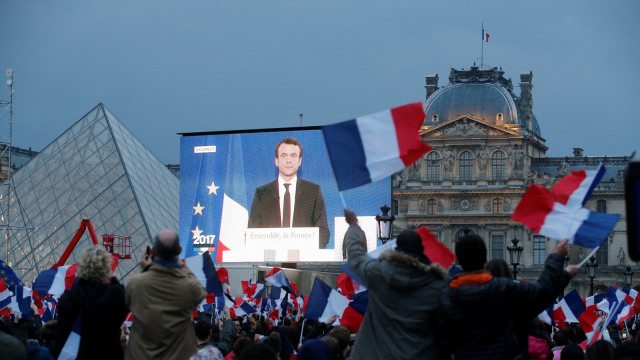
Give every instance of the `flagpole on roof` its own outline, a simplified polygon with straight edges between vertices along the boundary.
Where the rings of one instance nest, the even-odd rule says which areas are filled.
[[[481,48],[481,64],[480,69],[484,68],[483,67],[483,55],[484,37],[485,37],[484,32],[483,21],[482,23],[482,31]]]

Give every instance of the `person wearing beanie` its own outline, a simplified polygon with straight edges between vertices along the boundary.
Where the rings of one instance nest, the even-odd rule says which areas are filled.
[[[457,260],[464,272],[453,277],[448,289],[442,294],[438,316],[438,325],[440,350],[446,358],[451,358],[449,352],[453,354],[456,360],[471,359],[514,359],[521,355],[520,349],[514,328],[519,315],[535,307],[550,306],[580,269],[579,265],[569,265],[566,269],[562,269],[564,257],[568,254],[566,239],[559,243],[546,261],[544,270],[537,281],[529,283],[515,282],[509,278],[492,276],[490,272],[484,269],[487,255],[486,245],[480,236],[470,233],[456,242],[455,249]]]
[[[438,308],[440,296],[445,287],[446,270],[438,264],[433,264],[425,254],[420,235],[413,231],[404,231],[397,237],[397,249],[384,251],[376,261],[368,257],[365,248],[366,239],[364,233],[359,226],[356,214],[345,208],[345,217],[349,227],[345,235],[347,246],[348,265],[369,290],[369,301],[366,313],[349,359],[436,359],[438,355],[435,337],[437,326],[435,313]]]

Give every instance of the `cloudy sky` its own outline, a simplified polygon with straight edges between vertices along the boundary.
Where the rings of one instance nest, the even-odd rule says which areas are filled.
[[[484,65],[502,67],[517,88],[520,73],[533,71],[533,108],[552,156],[572,155],[572,147],[583,147],[586,155],[628,155],[639,149],[640,121],[637,117],[640,49],[640,1],[425,1],[338,0],[227,1],[123,0],[101,1],[0,1],[0,69],[14,69],[14,145],[41,150],[97,104],[103,103],[164,163],[179,163],[179,136],[175,133],[300,126],[299,113],[303,113],[303,126],[323,125],[425,99],[424,76],[439,73],[440,85],[446,85],[450,68],[468,68],[474,61],[481,62],[481,23],[491,38],[484,46]],[[8,141],[8,112],[0,107],[0,135]],[[9,100],[8,87],[0,87],[0,99]]]

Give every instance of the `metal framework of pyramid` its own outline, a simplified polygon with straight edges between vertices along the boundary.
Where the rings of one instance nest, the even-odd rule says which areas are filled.
[[[99,239],[103,233],[131,237],[131,259],[120,260],[116,275],[123,281],[138,270],[139,256],[147,245],[151,245],[154,234],[163,228],[178,230],[179,194],[179,179],[159,161],[103,104],[99,104],[50,144],[28,163],[12,175],[11,199],[2,193],[1,221],[5,223],[8,209],[10,229],[0,239],[0,258],[9,263],[23,281],[30,285],[39,272],[48,269],[58,261],[80,225],[82,219],[90,219]],[[77,263],[83,248],[93,246],[89,235],[85,233],[69,258],[67,264]]]

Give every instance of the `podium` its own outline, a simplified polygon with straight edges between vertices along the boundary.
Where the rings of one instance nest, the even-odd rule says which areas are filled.
[[[247,228],[245,232],[244,244],[236,248],[224,252],[223,262],[325,262],[343,261],[342,246],[344,235],[348,227],[343,217],[335,217],[334,249],[319,249],[319,227],[273,228]],[[377,242],[377,224],[374,216],[363,216],[358,218],[360,225],[366,234],[368,251],[375,250]]]

